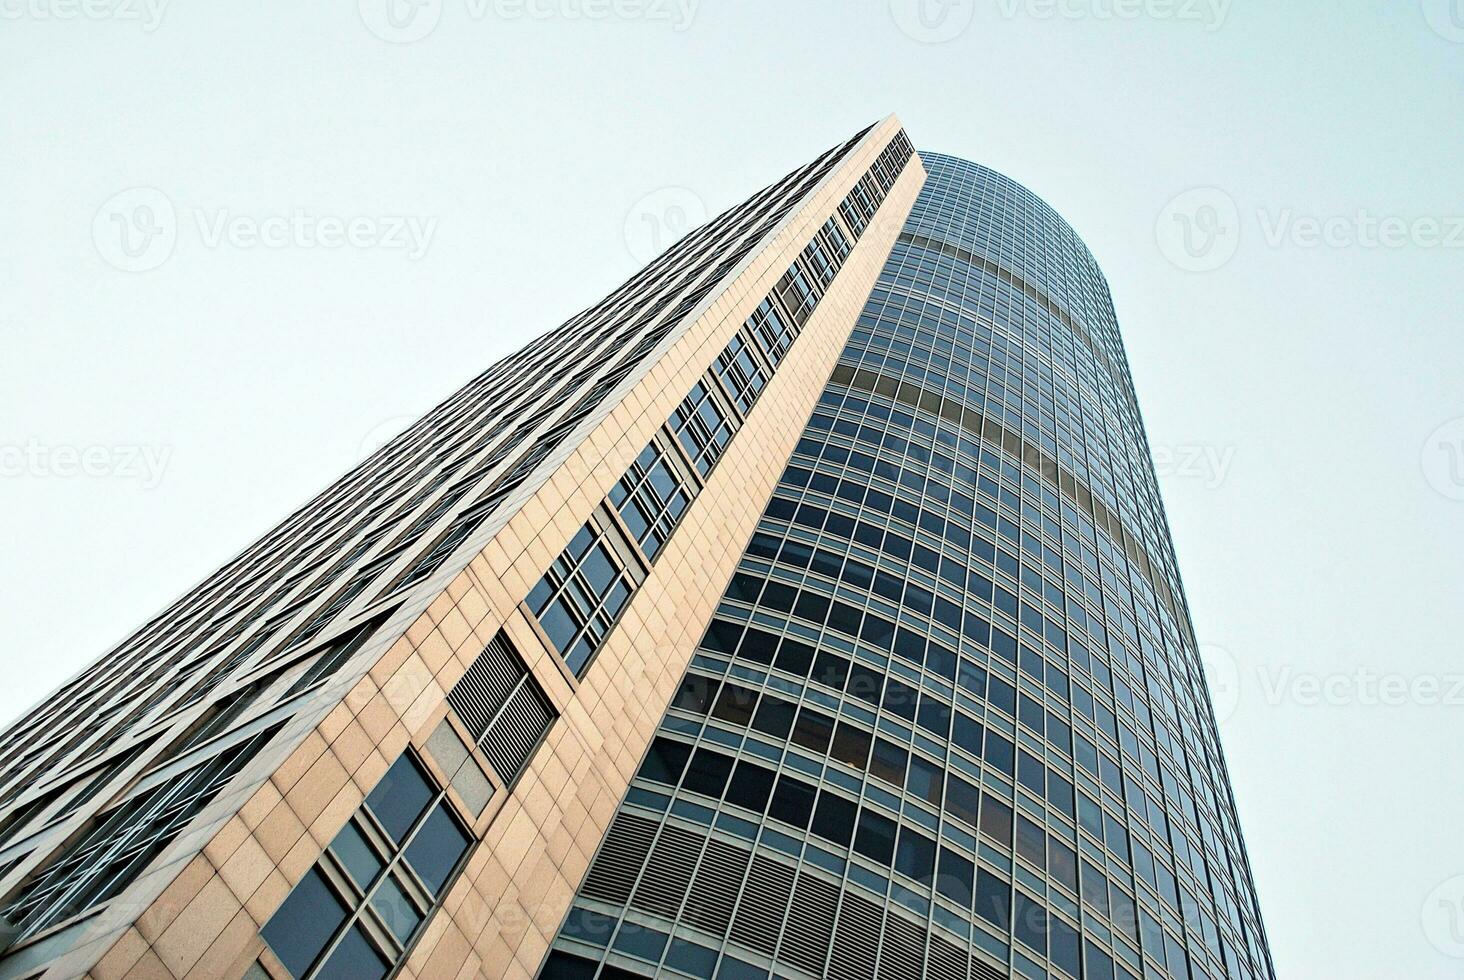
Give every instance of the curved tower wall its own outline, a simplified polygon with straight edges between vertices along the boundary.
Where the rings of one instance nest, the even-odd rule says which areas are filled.
[[[1159,494],[1107,283],[1085,244],[1047,204],[1003,175],[952,156],[921,153],[929,176],[587,876],[540,975],[549,978],[653,976],[901,978],[1272,978],[1274,973]]]

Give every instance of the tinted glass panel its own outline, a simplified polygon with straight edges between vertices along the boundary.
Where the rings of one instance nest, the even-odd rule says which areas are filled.
[[[438,803],[405,851],[407,861],[423,880],[434,895],[439,892],[460,859],[468,849],[471,839],[456,819],[448,811],[445,803]]]
[[[308,971],[346,916],[346,907],[326,883],[319,871],[312,868],[296,886],[262,931],[263,937],[284,965],[296,976],[302,976]]]

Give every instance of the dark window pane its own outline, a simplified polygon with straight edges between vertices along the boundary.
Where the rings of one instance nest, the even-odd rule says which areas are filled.
[[[922,883],[930,885],[934,874],[936,846],[933,841],[913,831],[907,827],[902,827],[900,831],[895,866],[897,870]]]
[[[1016,938],[1042,955],[1046,955],[1047,945],[1047,929],[1048,913],[1045,907],[1019,891],[1014,895],[1013,930]]]
[[[382,868],[382,862],[353,823],[347,823],[329,847],[359,887],[366,889],[375,878]]]
[[[843,846],[848,846],[854,832],[854,825],[858,808],[854,802],[824,790],[819,797],[812,827],[813,833]]]
[[[978,869],[975,910],[977,915],[1004,931],[1008,928],[1010,903],[1011,899],[1009,884],[986,870]]]
[[[666,965],[687,974],[707,980],[712,977],[718,955],[716,950],[705,947],[680,938],[674,938],[666,958]]]
[[[883,739],[876,739],[869,769],[870,773],[898,786],[903,786],[908,759],[907,751]]]
[[[691,674],[685,677],[672,702],[672,706],[705,715],[717,692],[720,682],[703,676]]]
[[[840,720],[837,725],[831,754],[833,758],[859,769],[864,769],[867,763],[873,736],[868,732]]]
[[[445,802],[439,804],[429,815],[406,850],[406,858],[434,895],[440,892],[460,859],[467,851],[472,839],[456,818],[449,812]]]
[[[758,692],[729,682],[723,685],[712,713],[714,717],[738,726],[745,726],[751,720],[753,710],[758,700]]]
[[[897,826],[895,822],[868,809],[863,809],[860,813],[857,833],[855,838],[854,849],[859,853],[881,864],[889,865],[893,858]]]
[[[937,891],[963,908],[969,908],[972,902],[975,868],[974,862],[942,846],[940,850],[939,870],[936,880]]]
[[[784,775],[779,777],[768,812],[770,816],[800,828],[806,828],[813,808],[815,793],[814,787],[791,777]]]
[[[681,784],[684,789],[716,798],[720,798],[726,786],[734,761],[728,756],[702,748],[697,748]]]
[[[754,729],[780,739],[786,738],[791,729],[796,711],[796,704],[771,696],[763,698],[752,725]]]
[[[642,778],[673,786],[679,783],[681,774],[691,753],[691,747],[683,743],[656,736],[638,774]]]
[[[387,974],[389,967],[387,962],[366,937],[357,925],[349,930],[316,977],[316,980],[382,980]]]
[[[261,932],[262,936],[288,970],[298,978],[307,972],[346,916],[346,907],[328,885],[318,869],[312,868],[294,888]]]
[[[433,793],[426,776],[410,754],[404,753],[396,761],[365,801],[391,838],[400,844],[431,800]]]
[[[738,762],[729,785],[726,796],[727,802],[759,812],[765,812],[775,779],[775,773],[771,770],[743,760]]]
[[[834,721],[832,717],[805,706],[800,710],[792,737],[794,743],[820,754],[826,753],[833,733]]]

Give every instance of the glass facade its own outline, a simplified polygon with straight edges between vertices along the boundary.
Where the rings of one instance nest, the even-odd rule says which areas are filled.
[[[1272,980],[1272,965],[1152,466],[1107,285],[1083,242],[1046,204],[1007,178],[961,159],[922,153],[929,177],[561,929],[542,978],[713,977],[1157,980]],[[799,318],[798,282],[787,281],[775,308],[748,323],[753,337],[780,337],[783,317]],[[732,399],[756,386],[731,349],[717,374]],[[636,527],[655,528],[675,488],[665,479]],[[839,211],[857,236],[868,211],[854,194]],[[842,234],[836,224],[822,245],[837,262]],[[648,476],[628,482],[620,502],[631,501]],[[697,464],[712,440],[686,447]]]

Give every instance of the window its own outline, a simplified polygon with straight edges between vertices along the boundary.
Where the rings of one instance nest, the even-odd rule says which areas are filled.
[[[735,432],[735,426],[704,381],[698,381],[677,409],[673,412],[668,424],[681,443],[699,473],[704,477],[708,475],[725,450]]]
[[[692,493],[660,444],[654,440],[645,448],[616,485],[610,491],[609,498],[620,514],[634,539],[648,558],[654,560],[685,512],[691,500]]]
[[[630,576],[619,554],[593,520],[579,531],[530,593],[527,602],[554,646],[575,676],[581,676],[629,600],[637,584]]]
[[[380,980],[406,957],[431,912],[440,904],[475,840],[435,781],[410,750],[399,757],[315,865],[297,885],[262,930],[262,936],[289,971],[303,980]]]
[[[719,356],[713,366],[713,371],[727,396],[740,413],[745,417],[768,381],[768,375],[764,367],[755,357],[743,331],[739,331]]]

